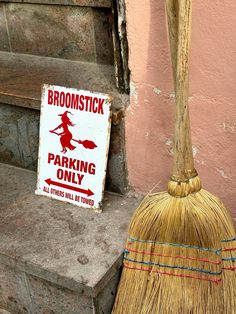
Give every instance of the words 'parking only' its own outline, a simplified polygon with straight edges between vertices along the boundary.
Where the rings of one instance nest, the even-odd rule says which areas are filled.
[[[81,207],[100,209],[104,189],[110,133],[111,121],[111,100],[108,95],[86,91],[56,86],[43,85],[40,124],[40,138],[38,168],[38,176],[36,194],[48,196],[60,200],[72,203]]]

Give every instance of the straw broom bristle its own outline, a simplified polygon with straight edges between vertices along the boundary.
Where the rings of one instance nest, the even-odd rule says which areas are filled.
[[[224,238],[227,240],[222,241],[222,256],[223,276],[223,290],[225,303],[224,306],[224,313],[236,313],[236,236],[232,237],[234,238],[230,237]]]
[[[166,2],[167,8],[171,51],[176,97],[175,139],[174,144],[174,164],[171,181],[168,186],[168,191],[147,196],[136,211],[132,219],[129,230],[129,236],[124,253],[124,267],[112,314],[236,314],[236,283],[234,261],[236,252],[234,247],[235,231],[230,214],[219,199],[202,188],[194,166],[188,108],[188,71],[192,0],[168,0]]]
[[[222,261],[222,247],[234,245],[230,242],[222,242],[222,239],[232,239],[235,235],[234,227],[230,214],[219,199],[202,188],[199,178],[195,177],[186,182],[179,182],[170,181],[168,191],[147,196],[137,209],[132,219],[129,230],[129,234],[124,255],[124,266],[113,311],[114,314],[149,314],[166,313],[203,314],[207,313],[216,314],[224,313],[231,314],[236,313],[236,299],[235,295],[236,287],[236,281],[230,271],[226,272],[223,268],[232,267],[233,261]],[[223,253],[230,254],[236,251],[229,250]]]

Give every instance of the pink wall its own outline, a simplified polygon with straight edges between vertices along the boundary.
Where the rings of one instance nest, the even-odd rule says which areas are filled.
[[[236,39],[235,35],[236,27],[236,0],[216,1],[193,0],[193,23],[191,53],[190,82],[190,94],[189,100],[195,160],[195,164],[205,188],[218,195],[230,209],[236,208],[236,66]],[[136,191],[147,192],[158,183],[155,191],[166,189],[166,184],[171,172],[172,162],[172,145],[174,105],[172,76],[167,31],[164,8],[164,0],[146,0],[140,1],[126,0],[127,12],[127,23],[130,54],[129,64],[131,71],[131,104],[127,111],[126,126],[127,158],[130,184]]]

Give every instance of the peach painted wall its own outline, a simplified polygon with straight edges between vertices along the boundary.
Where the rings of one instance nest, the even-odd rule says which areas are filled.
[[[191,52],[190,81],[190,91],[189,100],[192,128],[193,148],[196,167],[202,180],[203,186],[220,197],[229,208],[236,208],[236,47],[236,17],[236,0],[215,1],[193,0],[193,22]],[[129,65],[131,70],[131,104],[127,111],[126,126],[127,159],[130,185],[137,191],[147,192],[158,183],[155,191],[166,189],[166,184],[171,172],[172,164],[172,152],[174,100],[171,66],[164,6],[164,0],[126,0],[128,37],[130,53]]]

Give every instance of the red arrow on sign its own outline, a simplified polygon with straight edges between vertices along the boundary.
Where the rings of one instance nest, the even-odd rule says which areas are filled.
[[[87,196],[91,196],[95,194],[89,189],[86,190],[84,189],[79,188],[65,184],[55,181],[54,181],[49,178],[48,179],[44,181],[49,185],[53,185],[67,189],[71,190],[85,194],[87,194]]]

